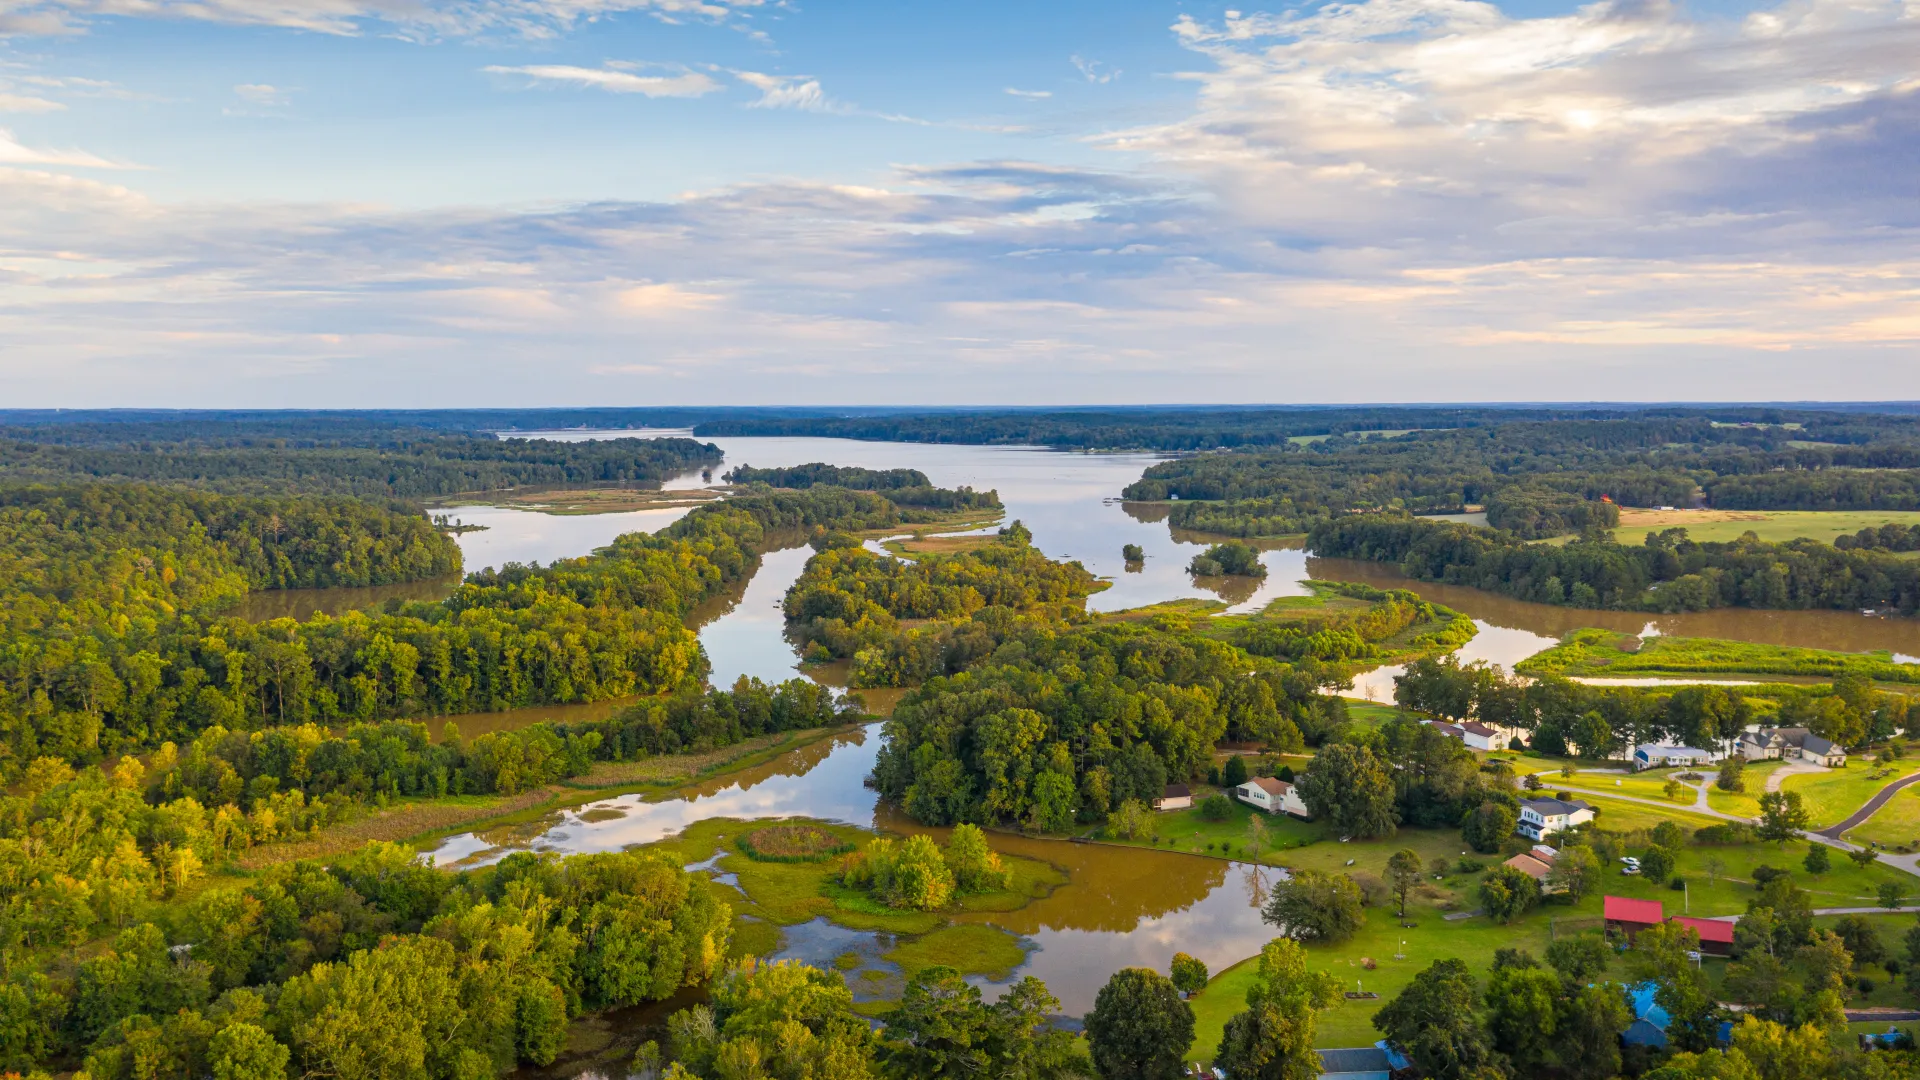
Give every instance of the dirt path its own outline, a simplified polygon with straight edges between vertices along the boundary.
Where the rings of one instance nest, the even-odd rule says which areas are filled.
[[[1767,793],[1780,791],[1783,781],[1790,776],[1825,771],[1827,767],[1798,759],[1788,762],[1768,776],[1764,789]]]
[[[1837,824],[1821,830],[1819,834],[1835,839],[1842,837],[1846,831],[1864,822],[1885,805],[1898,791],[1920,781],[1920,771],[1893,782],[1869,799],[1865,805],[1848,817]]]

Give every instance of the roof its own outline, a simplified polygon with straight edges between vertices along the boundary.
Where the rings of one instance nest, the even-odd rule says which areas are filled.
[[[1632,899],[1605,895],[1603,899],[1603,917],[1607,920],[1653,925],[1662,922],[1665,917],[1660,901]]]
[[[1171,784],[1164,787],[1162,798],[1166,799],[1190,797],[1192,792],[1187,784]]]
[[[1544,817],[1569,815],[1577,810],[1591,809],[1590,805],[1579,800],[1570,801],[1547,797],[1524,800],[1522,805],[1533,810]]]
[[[1670,1017],[1666,1010],[1656,1002],[1657,983],[1651,980],[1632,985],[1628,989],[1630,1004],[1637,1019],[1651,1024],[1663,1033],[1670,1023]]]
[[[1672,747],[1646,744],[1636,748],[1635,755],[1645,754],[1649,757],[1674,757],[1694,759],[1710,759],[1714,756],[1712,751],[1689,747]]]
[[[1550,864],[1529,854],[1518,854],[1503,862],[1504,866],[1517,869],[1538,881],[1544,880],[1551,868]]]
[[[1383,1072],[1391,1068],[1386,1050],[1373,1046],[1359,1048],[1345,1048],[1318,1050],[1322,1073]]]
[[[1274,796],[1283,796],[1291,789],[1292,785],[1285,781],[1272,777],[1255,777],[1249,779],[1243,786],[1255,786]]]
[[[1669,922],[1694,929],[1702,942],[1713,942],[1731,944],[1734,939],[1734,924],[1728,921],[1686,917],[1670,917]]]
[[[1464,731],[1475,735],[1485,737],[1498,735],[1499,733],[1496,729],[1478,722],[1469,722],[1460,726]]]
[[[1836,749],[1835,744],[1827,739],[1809,734],[1804,739],[1801,745],[1804,751],[1822,755],[1833,753]]]

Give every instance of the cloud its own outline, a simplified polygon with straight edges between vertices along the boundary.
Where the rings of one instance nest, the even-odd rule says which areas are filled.
[[[93,21],[105,18],[173,19],[276,27],[340,35],[386,32],[412,37],[460,36],[501,33],[540,38],[558,35],[583,24],[626,13],[642,13],[669,24],[693,21],[724,24],[738,19],[767,0],[0,0],[0,36],[83,33]]]
[[[1009,87],[1004,90],[1006,94],[1017,97],[1033,99],[1045,99],[1053,96],[1051,91],[1034,91],[1018,89]]]
[[[18,142],[11,131],[0,127],[0,165],[43,165],[117,169],[137,167],[110,161],[88,152],[76,149],[54,150],[30,148]]]
[[[721,83],[703,73],[680,69],[678,74],[662,76],[636,74],[610,66],[598,69],[563,65],[531,65],[527,66],[489,66],[482,70],[495,74],[524,76],[537,82],[554,82],[601,89],[616,93],[636,93],[651,97],[698,97],[721,89]]]
[[[240,84],[233,87],[234,94],[249,103],[261,107],[279,106],[287,103],[286,90],[267,84]]]
[[[36,96],[20,95],[0,91],[0,112],[19,112],[23,113],[60,111],[66,108],[63,104]]]
[[[819,112],[844,111],[843,107],[828,100],[817,79],[806,76],[783,76],[747,71],[733,71],[737,78],[761,92],[761,97],[749,106],[757,108],[788,108]]]
[[[1097,84],[1109,83],[1119,78],[1122,73],[1119,69],[1104,69],[1102,62],[1085,59],[1078,55],[1072,55],[1069,62],[1078,70],[1086,81]]]

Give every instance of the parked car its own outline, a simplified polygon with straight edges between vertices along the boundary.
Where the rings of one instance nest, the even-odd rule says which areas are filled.
[[[1635,857],[1624,857],[1620,860],[1622,865],[1622,873],[1626,875],[1637,875],[1641,873],[1640,861]]]

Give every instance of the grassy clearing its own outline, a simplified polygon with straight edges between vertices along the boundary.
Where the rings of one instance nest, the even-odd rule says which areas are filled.
[[[1762,761],[1749,764],[1742,770],[1746,791],[1737,793],[1722,791],[1716,786],[1709,785],[1708,802],[1712,809],[1725,813],[1748,817],[1757,817],[1760,812],[1758,799],[1765,791],[1768,778],[1785,763],[1778,761]]]
[[[1680,769],[1660,769],[1625,775],[1601,773],[1577,773],[1573,778],[1565,778],[1555,773],[1541,776],[1545,791],[1564,789],[1652,799],[1671,804],[1677,808],[1692,807],[1696,798],[1695,790],[1681,782],[1685,789],[1674,798],[1669,799],[1665,792],[1665,784],[1687,770]]]
[[[1782,790],[1800,793],[1815,828],[1831,825],[1844,819],[1865,804],[1874,794],[1893,781],[1920,770],[1920,763],[1894,762],[1892,768],[1884,769],[1859,761],[1850,761],[1847,767],[1789,776],[1782,782]]]
[[[897,964],[908,977],[927,967],[945,965],[965,972],[983,974],[995,981],[1003,981],[1026,960],[1028,949],[1018,938],[996,927],[983,924],[966,923],[950,925],[901,944],[883,957]]]
[[[632,762],[598,762],[584,775],[564,782],[568,787],[599,789],[610,787],[655,786],[676,786],[707,778],[719,771],[748,767],[846,730],[838,727],[784,732],[745,740],[732,746],[701,752],[658,756]]]
[[[1902,684],[1920,683],[1920,665],[1896,662],[1889,651],[1853,653],[1717,639],[1656,636],[1644,639],[1604,629],[1586,628],[1574,631],[1560,644],[1523,660],[1514,669],[1521,674],[1578,677],[1632,677],[1658,675],[1767,675],[1830,679],[1845,674],[1860,675],[1878,682]]]
[[[1884,845],[1912,845],[1920,842],[1920,783],[1899,792],[1869,820],[1847,832],[1847,838],[1856,842],[1876,841]]]
[[[1617,543],[1640,544],[1647,532],[1676,527],[1686,528],[1691,539],[1702,542],[1735,540],[1748,531],[1756,532],[1762,540],[1780,542],[1806,536],[1830,543],[1837,535],[1854,533],[1864,527],[1895,523],[1910,525],[1920,523],[1920,511],[1860,511],[1832,512],[1784,511],[1675,511],[1623,510],[1621,524],[1614,534]]]
[[[1249,822],[1258,817],[1265,828],[1267,837],[1259,861],[1274,864],[1285,863],[1294,850],[1326,839],[1326,828],[1320,824],[1300,821],[1287,815],[1270,815],[1237,800],[1232,800],[1231,816],[1221,821],[1212,821],[1202,817],[1198,807],[1155,815],[1156,836],[1148,840],[1126,840],[1101,836],[1102,841],[1134,847],[1156,847],[1165,850],[1250,860],[1253,856]],[[1218,789],[1197,785],[1193,791],[1196,804],[1208,795],[1223,793]]]

